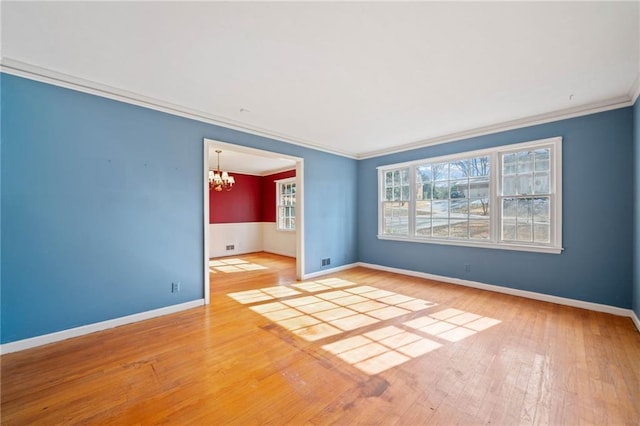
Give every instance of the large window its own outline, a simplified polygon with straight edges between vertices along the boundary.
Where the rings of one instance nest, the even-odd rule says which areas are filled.
[[[517,144],[400,164],[379,167],[379,238],[408,240],[420,242],[476,246],[560,253],[561,249],[561,137]]]
[[[295,230],[296,183],[294,178],[287,179],[276,181],[276,193],[277,199],[276,203],[277,213],[277,229],[290,231]]]

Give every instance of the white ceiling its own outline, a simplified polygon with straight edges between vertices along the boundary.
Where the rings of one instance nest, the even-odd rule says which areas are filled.
[[[295,169],[296,163],[294,160],[280,157],[270,154],[251,153],[231,148],[226,144],[221,144],[211,143],[209,151],[209,168],[215,170],[218,165],[218,154],[215,152],[218,148],[221,152],[219,158],[219,164],[221,170],[230,172],[263,176],[281,171]]]
[[[125,2],[2,2],[2,70],[32,70],[72,81],[88,80],[84,86],[104,87],[199,116],[234,127],[358,158],[433,142],[532,117],[548,117],[632,104],[637,92],[640,67],[640,2],[556,2],[335,3]]]

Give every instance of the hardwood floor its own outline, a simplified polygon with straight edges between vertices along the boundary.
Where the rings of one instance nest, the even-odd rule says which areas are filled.
[[[640,336],[630,319],[537,301],[362,268],[356,268],[297,284],[293,259],[259,252],[212,264],[211,305],[12,354],[2,355],[2,425],[38,424],[379,424],[390,425],[443,424],[640,424]]]

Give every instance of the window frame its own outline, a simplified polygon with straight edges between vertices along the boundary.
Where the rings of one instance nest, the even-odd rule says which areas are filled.
[[[399,187],[399,196],[397,200],[394,194],[394,200],[389,201],[385,199],[381,201],[381,209],[383,213],[388,204],[392,210],[393,209],[393,205],[398,203],[403,204],[407,203],[408,221],[411,221],[410,209],[412,205],[409,203],[411,196],[411,187],[413,183],[410,171],[408,171],[407,180],[407,184],[409,188],[408,198],[404,199],[403,182],[402,177],[398,178],[401,180],[397,186],[393,176],[392,179],[393,181],[391,186],[392,190]],[[382,186],[381,191],[385,193],[388,187],[386,181],[386,176],[382,178]],[[383,174],[389,172],[393,173],[402,171],[406,168],[402,167],[403,168],[397,168],[386,170]],[[402,236],[402,234],[384,234],[387,235],[393,235]],[[410,228],[406,231],[409,232]]]
[[[276,230],[284,232],[295,232],[297,226],[295,220],[296,216],[297,192],[297,181],[296,177],[287,178],[276,180],[274,182],[276,186],[276,199],[275,203],[276,213]],[[296,189],[294,196],[293,206],[280,205],[280,193],[281,185],[288,185],[293,184]],[[294,219],[294,224],[292,228],[286,228],[280,226],[281,221],[280,208],[284,208],[286,207],[293,207],[294,215],[288,217]]]
[[[377,239],[460,246],[559,254],[563,251],[562,242],[562,137],[553,137],[544,139],[505,145],[485,149],[461,152],[453,154],[429,158],[424,158],[407,162],[378,166],[378,226]],[[488,240],[428,237],[416,235],[416,167],[437,163],[450,162],[488,155],[490,163],[489,184],[489,236]],[[506,154],[528,150],[538,150],[544,148],[550,148],[549,179],[550,202],[549,221],[550,225],[549,243],[531,243],[501,240],[502,226],[502,198],[509,195],[502,195],[502,157]],[[386,202],[384,188],[385,172],[408,169],[410,190],[409,201],[408,233],[404,235],[384,233],[384,206]]]

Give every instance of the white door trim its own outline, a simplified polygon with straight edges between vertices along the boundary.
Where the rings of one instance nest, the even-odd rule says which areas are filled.
[[[286,154],[247,147],[206,138],[204,138],[203,143],[203,223],[204,283],[203,282],[205,304],[210,304],[209,255],[209,194],[208,185],[209,153],[212,146],[221,147],[231,150],[266,157],[287,158],[295,161],[296,177],[296,257],[296,278],[302,281],[304,274],[304,168],[304,158],[292,156]]]
[[[203,254],[204,258],[203,263],[203,295],[205,305],[210,304],[210,283],[209,260],[209,218],[210,214],[209,209],[209,185],[208,181],[209,161],[209,157],[210,145],[206,139],[204,139],[203,148],[203,219],[204,223],[203,230]]]

